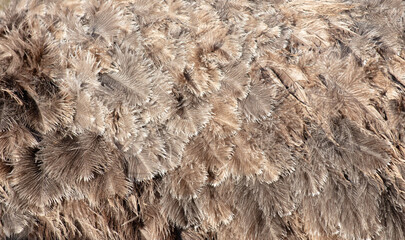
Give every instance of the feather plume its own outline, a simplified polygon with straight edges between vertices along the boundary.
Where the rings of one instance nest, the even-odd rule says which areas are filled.
[[[88,28],[87,32],[91,37],[96,38],[102,37],[104,41],[111,43],[117,35],[120,35],[123,31],[124,33],[129,29],[129,24],[123,15],[122,10],[118,7],[111,1],[98,1],[97,0],[89,2],[88,7],[86,13],[90,14],[89,15],[88,20]]]
[[[2,160],[11,159],[17,159],[19,152],[20,148],[27,148],[36,146],[38,143],[39,137],[38,133],[32,132],[26,127],[21,127],[16,125],[7,131],[0,131],[0,148],[1,150],[0,155]]]
[[[209,121],[211,117],[212,106],[210,103],[196,99],[188,94],[187,95],[180,93],[175,92],[178,103],[176,110],[172,114],[167,124],[168,131],[175,133],[177,135],[181,135],[187,138],[191,137],[197,134]]]
[[[138,55],[130,52],[127,50],[122,50],[116,47],[117,55],[117,63],[120,69],[116,72],[101,74],[99,80],[107,93],[111,94],[116,94],[116,99],[122,99],[121,94],[125,97],[124,101],[129,104],[134,105],[139,105],[145,102],[149,101],[151,92],[151,84],[153,73],[153,69],[149,62]]]
[[[18,201],[15,203],[21,206],[27,207],[28,204],[32,206],[38,206],[40,207],[55,202],[60,201],[64,194],[64,189],[58,182],[48,176],[41,168],[42,162],[36,158],[39,149],[29,148],[22,152],[18,160],[13,165],[11,184],[12,188],[15,190]]]
[[[227,167],[231,175],[236,178],[240,177],[244,177],[251,178],[255,176],[263,173],[263,168],[266,167],[265,172],[271,174],[270,179],[276,179],[279,173],[269,165],[266,165],[267,160],[266,159],[263,152],[259,149],[257,147],[253,140],[250,138],[246,132],[242,130],[238,132],[234,139],[235,149],[233,154]]]
[[[248,94],[246,98],[239,102],[239,106],[240,110],[244,117],[250,121],[259,121],[271,115],[273,111],[282,100],[283,98],[282,91],[276,84],[266,83],[264,79],[262,80],[252,80],[250,89]]]
[[[170,191],[174,198],[179,199],[186,199],[197,198],[198,194],[206,183],[208,178],[206,170],[203,164],[198,162],[191,162],[186,165],[184,165],[174,170],[170,175],[170,179],[165,181],[169,184],[165,187]]]
[[[55,137],[46,137],[42,140],[40,149],[36,156],[36,159],[42,162],[42,167],[45,173],[50,177],[65,183],[73,183],[77,181],[88,181],[94,178],[95,174],[103,174],[112,164],[113,155],[110,153],[115,150],[102,138],[104,137],[89,132],[77,136],[71,135]]]
[[[239,117],[237,113],[237,100],[231,101],[224,101],[218,97],[212,99],[213,108],[212,113],[213,117],[207,127],[207,131],[208,130],[220,139],[223,138],[229,137],[237,132],[240,128],[241,123]]]
[[[405,238],[405,124],[404,78],[405,50],[405,3],[400,0],[307,1],[189,0],[148,1],[142,0],[68,0],[20,0],[0,9],[0,239],[244,239],[332,239],[401,240]]]
[[[202,227],[208,231],[212,230],[214,231],[218,229],[221,224],[225,225],[230,223],[233,218],[234,214],[233,215],[232,209],[229,203],[227,203],[222,192],[227,190],[222,186],[217,188],[210,186],[206,186],[199,195],[198,202],[199,200],[201,206],[204,213],[205,218],[202,223]]]

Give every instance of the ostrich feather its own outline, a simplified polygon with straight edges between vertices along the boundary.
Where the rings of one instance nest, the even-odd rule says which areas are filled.
[[[15,159],[18,157],[20,149],[17,149],[16,146],[23,146],[26,148],[35,147],[38,143],[38,138],[37,140],[38,135],[34,132],[33,134],[28,128],[15,125],[8,130],[0,132],[0,145],[2,150],[0,154],[3,161],[7,159]]]
[[[239,105],[240,111],[247,120],[251,121],[258,121],[271,115],[273,110],[280,103],[278,103],[283,97],[282,92],[277,85],[265,82],[265,80],[260,81],[256,81],[252,82],[249,92],[246,98],[241,101]]]
[[[171,120],[167,122],[167,127],[169,131],[173,132],[177,135],[184,135],[187,139],[197,134],[209,121],[211,117],[212,111],[212,105],[208,102],[197,99],[195,97],[184,94],[174,92],[176,98],[178,102],[174,112],[171,115],[169,119]]]
[[[204,216],[202,210],[198,205],[194,199],[188,200],[178,200],[173,197],[168,193],[163,195],[161,203],[160,202],[162,214],[166,216],[169,221],[173,223],[177,226],[183,228],[189,227],[201,222]]]
[[[199,200],[201,206],[204,213],[205,218],[202,224],[202,228],[203,228],[209,231],[219,229],[221,224],[228,224],[233,219],[234,215],[231,208],[230,204],[227,203],[225,197],[223,193],[227,189],[219,187],[206,186],[199,195],[198,202]]]
[[[405,47],[405,3],[400,0],[307,1],[187,0],[148,1],[142,0],[40,0],[15,0],[7,6],[0,1],[0,239],[7,239],[250,239],[332,239],[401,240],[405,238],[405,124]]]
[[[58,179],[60,182],[71,183],[78,181],[89,181],[97,174],[103,174],[113,164],[113,155],[110,153],[113,151],[109,145],[102,137],[92,133],[83,133],[83,134],[76,136],[69,135],[65,136],[47,137],[42,140],[40,145],[40,149],[35,158],[43,163],[42,168],[47,175],[54,179]]]
[[[239,131],[234,140],[234,151],[227,166],[228,170],[232,176],[236,178],[240,177],[244,177],[251,178],[257,175],[259,175],[263,172],[262,168],[266,167],[266,173],[275,174],[277,175],[270,176],[271,180],[277,178],[279,173],[275,169],[271,169],[272,166],[266,165],[266,159],[263,152],[259,150],[254,142],[250,138],[247,133],[243,131]]]
[[[28,207],[28,205],[35,206],[41,206],[55,202],[60,201],[64,194],[63,186],[46,174],[41,168],[41,162],[36,159],[37,149],[31,148],[21,153],[18,161],[14,163],[12,172],[11,173],[13,177],[11,180],[11,184],[16,192],[16,204],[24,207]]]
[[[197,198],[198,194],[206,183],[208,178],[206,169],[203,164],[196,161],[197,162],[191,162],[176,169],[170,176],[170,180],[167,180],[168,184],[171,184],[166,187],[176,199],[186,199]]]
[[[158,159],[158,155],[153,155],[153,152],[149,152],[148,149],[137,154],[136,153],[132,154],[129,154],[126,160],[128,163],[128,174],[130,178],[133,178],[138,180],[145,180],[150,179],[161,171],[161,165]]]
[[[114,72],[101,75],[99,80],[106,91],[115,94],[122,94],[126,97],[125,102],[134,105],[140,104],[144,102],[148,102],[150,93],[152,72],[148,69],[152,68],[150,67],[147,61],[142,61],[142,57],[128,52],[124,53],[117,47],[117,54],[118,58],[116,63],[120,65],[121,70],[117,73]]]
[[[112,43],[114,37],[127,30],[128,24],[125,20],[126,20],[122,13],[121,9],[116,6],[112,1],[90,1],[85,11],[88,15],[88,27],[87,34],[94,38],[101,38],[109,43]]]

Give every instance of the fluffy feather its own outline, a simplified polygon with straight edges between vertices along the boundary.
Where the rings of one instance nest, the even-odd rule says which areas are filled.
[[[405,4],[400,0],[307,1],[187,0],[150,1],[140,0],[68,0],[17,0],[0,12],[0,238],[37,239],[305,239],[386,239],[401,240],[405,238],[405,151],[404,50]]]

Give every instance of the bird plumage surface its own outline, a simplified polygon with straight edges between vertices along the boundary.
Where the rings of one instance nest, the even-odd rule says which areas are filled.
[[[252,239],[405,239],[405,110],[405,2],[398,0],[290,0],[249,1],[245,0],[164,1],[130,0],[108,1],[89,0],[15,0],[0,15],[0,236],[24,239]]]

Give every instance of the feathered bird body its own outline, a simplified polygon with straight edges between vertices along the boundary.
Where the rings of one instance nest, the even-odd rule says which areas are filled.
[[[348,239],[405,239],[405,94],[405,3],[399,0],[258,1],[188,0],[151,1],[141,0],[101,1],[22,0],[13,3],[0,14],[0,236],[36,239]]]

